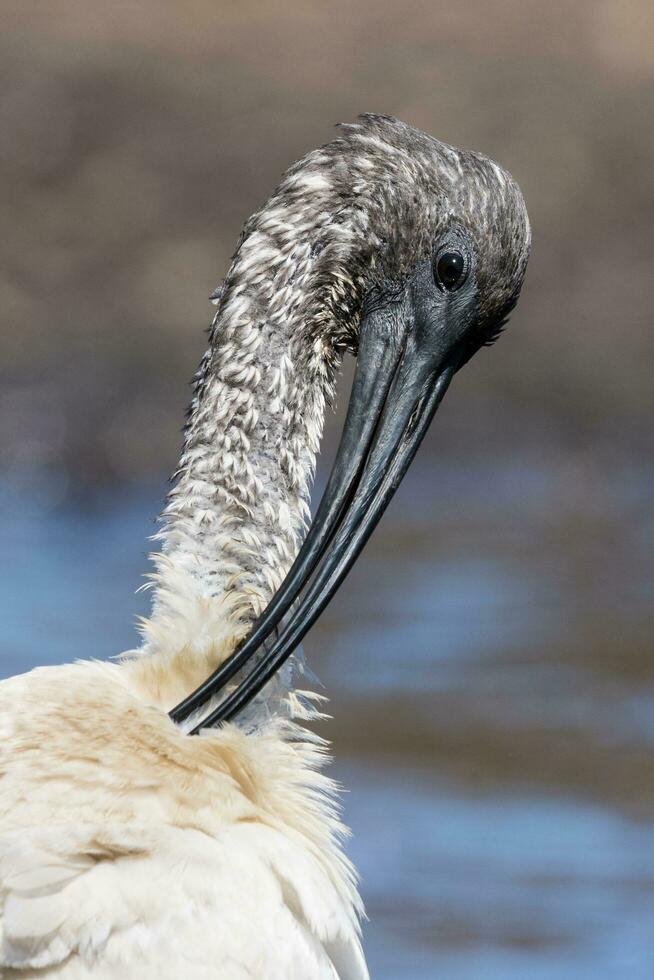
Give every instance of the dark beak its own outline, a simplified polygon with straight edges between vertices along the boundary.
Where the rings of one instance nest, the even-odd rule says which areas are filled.
[[[468,318],[462,311],[439,312],[424,301],[415,283],[398,300],[370,308],[362,317],[356,370],[343,433],[328,483],[307,535],[290,572],[242,645],[206,682],[170,713],[175,723],[185,719],[214,696],[251,660],[255,664],[240,685],[192,731],[233,718],[262,688],[294,650],[338,589],[381,517],[410,464],[462,358],[462,338]]]

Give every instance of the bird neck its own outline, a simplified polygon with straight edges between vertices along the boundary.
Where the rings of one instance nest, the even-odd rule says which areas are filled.
[[[198,372],[180,462],[162,519],[160,552],[154,556],[152,617],[143,623],[144,653],[156,653],[160,700],[174,703],[227,657],[274,594],[294,559],[309,515],[309,500],[326,405],[332,397],[340,360],[337,350],[326,340],[325,321],[333,321],[335,301],[340,304],[340,316],[348,306],[343,299],[343,276],[339,280],[340,298],[334,296],[333,267],[327,272],[328,255],[296,240],[260,232],[261,213],[256,227],[244,236],[224,286],[210,334],[210,345]],[[337,254],[347,262],[343,248]]]

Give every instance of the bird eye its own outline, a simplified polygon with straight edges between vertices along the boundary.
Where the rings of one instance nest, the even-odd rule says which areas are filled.
[[[437,259],[435,265],[435,277],[437,284],[448,291],[452,291],[461,286],[466,277],[466,262],[464,257],[460,252],[452,251],[447,251],[440,254]]]

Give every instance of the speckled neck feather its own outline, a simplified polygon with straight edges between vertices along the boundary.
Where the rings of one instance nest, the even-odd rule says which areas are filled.
[[[247,222],[220,295],[207,352],[200,365],[175,484],[162,517],[161,552],[155,556],[153,613],[144,626],[144,652],[184,658],[188,668],[169,697],[185,692],[228,655],[281,582],[292,561],[309,513],[308,502],[326,405],[332,397],[342,352],[355,345],[362,298],[372,284],[404,281],[415,264],[433,248],[434,236],[453,217],[468,224],[486,256],[502,255],[503,275],[481,264],[478,274],[490,284],[498,281],[506,296],[487,291],[486,302],[493,311],[509,302],[512,285],[521,281],[525,263],[526,215],[520,194],[510,175],[479,154],[460,152],[388,117],[366,116],[325,147],[311,153],[289,170],[265,206]],[[506,197],[515,199],[515,208],[506,210]]]

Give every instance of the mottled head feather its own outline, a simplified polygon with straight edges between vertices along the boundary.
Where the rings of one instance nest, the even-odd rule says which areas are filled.
[[[281,256],[291,259],[299,244],[309,245],[308,260],[298,274],[304,274],[304,324],[337,346],[354,344],[363,295],[371,286],[381,281],[403,284],[418,262],[430,254],[437,239],[448,226],[465,226],[476,246],[480,327],[503,316],[516,300],[526,268],[530,244],[529,222],[520,189],[510,174],[480,153],[456,149],[389,116],[365,114],[354,124],[341,125],[339,137],[292,165],[264,207],[246,223],[223,296],[226,301],[255,257],[250,252],[255,249],[272,293],[289,278]],[[271,267],[268,259],[274,254],[278,262]],[[241,262],[244,249],[249,257]]]

